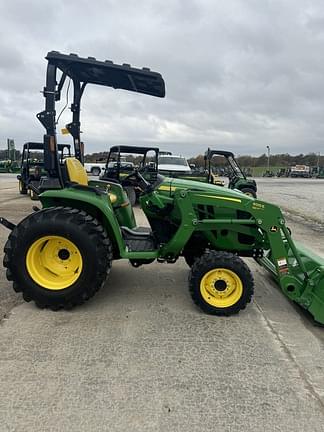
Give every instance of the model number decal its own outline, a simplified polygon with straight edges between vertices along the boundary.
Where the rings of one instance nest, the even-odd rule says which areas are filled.
[[[255,210],[264,210],[265,206],[264,204],[257,202],[253,202],[252,207]]]

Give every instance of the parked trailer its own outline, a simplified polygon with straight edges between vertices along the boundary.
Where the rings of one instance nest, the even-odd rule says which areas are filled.
[[[300,177],[301,178],[310,178],[311,176],[311,171],[310,166],[304,165],[295,165],[290,168],[290,177],[296,178]]]

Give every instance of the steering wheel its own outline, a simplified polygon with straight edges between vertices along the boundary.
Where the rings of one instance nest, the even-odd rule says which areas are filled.
[[[144,192],[149,192],[151,189],[151,184],[147,181],[145,179],[140,173],[138,170],[134,170],[131,174],[127,175],[121,182],[122,186],[128,186],[130,185],[138,187]]]

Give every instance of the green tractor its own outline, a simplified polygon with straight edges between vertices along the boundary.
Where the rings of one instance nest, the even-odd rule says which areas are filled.
[[[228,187],[230,189],[235,189],[240,191],[245,194],[254,198],[258,197],[257,196],[257,186],[255,180],[247,178],[245,174],[236,160],[234,155],[232,152],[220,150],[213,150],[208,148],[207,152],[206,152],[204,157],[205,161],[206,169],[208,173],[208,179],[209,183],[215,184],[214,175],[212,171],[212,164],[213,158],[220,157],[225,158],[226,164],[226,172],[229,180]]]
[[[16,225],[1,217],[0,223],[12,230],[5,245],[4,263],[8,280],[12,281],[14,290],[22,293],[26,301],[34,300],[37,306],[54,310],[72,308],[91,298],[104,284],[114,260],[127,259],[135,268],[153,261],[175,263],[179,257],[184,257],[190,266],[189,291],[193,300],[204,312],[216,315],[231,315],[245,308],[252,298],[254,287],[253,277],[247,265],[240,257],[251,257],[272,273],[285,295],[307,309],[319,323],[324,323],[324,261],[293,242],[280,209],[273,205],[253,198],[236,191],[198,182],[167,178],[155,173],[148,182],[137,168],[128,174],[127,181],[141,190],[140,203],[151,228],[138,227],[126,193],[121,184],[114,180],[89,182],[83,164],[83,153],[80,138],[80,102],[86,84],[90,83],[122,89],[158,97],[165,97],[163,76],[147,69],[137,69],[124,65],[50,52],[47,56],[48,64],[46,85],[44,89],[45,110],[37,115],[47,131],[44,136],[45,166],[48,175],[42,179],[39,189],[44,190],[39,197],[43,206]],[[73,138],[75,157],[60,162],[57,149],[55,104],[59,99],[66,77],[71,77],[73,84],[72,122],[66,126]]]

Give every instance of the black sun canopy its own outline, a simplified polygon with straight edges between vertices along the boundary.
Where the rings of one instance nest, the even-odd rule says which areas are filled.
[[[140,69],[132,67],[128,64],[118,65],[109,60],[103,61],[97,61],[94,57],[82,58],[75,54],[66,55],[55,51],[52,51],[47,54],[46,58],[50,63],[55,65],[59,69],[67,76],[82,83],[88,83],[106,86],[118,89],[123,89],[158,97],[165,97],[165,88],[164,81],[160,73],[152,72],[149,68],[145,68]]]
[[[159,153],[159,148],[155,147],[143,147],[135,146],[137,147],[131,146],[122,145],[118,145],[116,146],[112,146],[110,149],[110,153],[120,153],[139,154],[145,154],[149,152],[149,151],[153,151],[157,153]]]
[[[81,101],[85,88],[89,84],[93,84],[140,93],[161,98],[165,97],[165,83],[160,73],[154,72],[147,68],[134,68],[127,64],[118,65],[109,60],[99,61],[93,57],[83,58],[75,54],[62,54],[57,51],[50,51],[46,57],[47,63],[46,84],[43,90],[45,101],[45,109],[37,114],[38,119],[47,131],[44,137],[44,159],[45,167],[53,184],[57,178],[61,186],[64,184],[59,161],[56,134],[56,126],[58,122],[56,115],[56,104],[61,98],[61,92],[67,79],[71,79],[67,88],[67,100],[63,110],[68,106],[68,93],[71,82],[73,90],[73,95],[70,108],[72,115],[72,121],[66,125],[66,129],[73,139],[75,157],[83,163],[84,146],[81,140],[80,118],[81,106]]]

